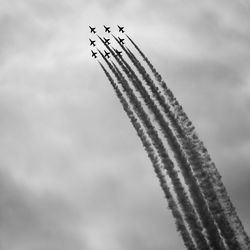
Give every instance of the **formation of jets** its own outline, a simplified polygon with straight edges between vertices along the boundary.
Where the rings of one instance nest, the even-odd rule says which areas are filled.
[[[110,39],[108,38],[103,37],[104,40],[103,41],[104,45],[110,45]],[[104,29],[106,33],[111,33],[110,28],[111,27],[107,26],[103,25]],[[91,33],[95,34],[96,32],[96,27],[93,27],[89,26],[90,30],[90,34]],[[91,46],[95,47],[96,45],[96,40],[91,40],[89,37],[90,45]],[[118,35],[118,42],[122,45],[124,45],[124,40],[126,39],[120,38]],[[116,49],[114,49],[115,52],[117,56],[121,56],[122,53],[123,52]],[[124,33],[124,27],[117,25],[119,32]],[[104,50],[105,55],[103,55],[107,58],[110,58],[110,52]],[[92,57],[97,58],[97,52],[94,52],[92,49],[91,51],[92,53]]]
[[[94,27],[89,26],[90,30],[90,33],[94,33],[95,35],[96,31],[96,28]],[[111,31],[110,32],[110,27],[103,25],[105,30],[105,32],[110,33]],[[117,25],[119,30],[119,32],[125,33],[124,32],[124,27]]]

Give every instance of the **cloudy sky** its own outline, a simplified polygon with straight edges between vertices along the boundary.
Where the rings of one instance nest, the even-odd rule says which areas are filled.
[[[6,250],[142,250],[184,249],[183,243],[175,230],[175,226],[152,168],[134,130],[97,62],[90,57],[88,25],[96,26],[100,35],[104,35],[103,24],[110,25],[113,32],[117,32],[117,24],[125,25],[125,30],[139,45],[165,79],[194,123],[201,138],[205,143],[222,176],[225,185],[248,233],[250,233],[250,153],[250,72],[250,6],[248,1],[210,0],[205,1],[153,0],[105,0],[99,1],[67,0],[0,0],[0,139],[0,248]]]

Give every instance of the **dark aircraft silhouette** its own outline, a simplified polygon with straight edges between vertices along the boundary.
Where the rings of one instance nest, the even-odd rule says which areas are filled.
[[[90,33],[96,33],[95,29],[97,28],[89,26],[90,30]]]
[[[97,58],[97,55],[96,54],[98,53],[91,50],[92,54],[92,57]]]
[[[104,43],[108,45],[110,44],[109,40],[111,39],[105,39],[107,38],[103,37],[104,39]]]
[[[120,44],[124,44],[124,39],[123,39],[119,37],[118,36],[119,42]]]
[[[120,32],[124,33],[124,29],[123,31],[124,27],[119,27],[121,26],[117,25],[119,29],[119,33]]]
[[[116,54],[119,56],[121,56],[122,51],[117,51],[119,50],[115,49]]]
[[[105,33],[106,32],[110,33],[110,27],[105,27],[107,26],[103,25],[105,29]]]
[[[90,47],[91,45],[96,46],[95,43],[97,41],[89,39],[90,41]]]
[[[105,57],[110,58],[110,55],[109,54],[111,53],[104,50],[105,54]]]

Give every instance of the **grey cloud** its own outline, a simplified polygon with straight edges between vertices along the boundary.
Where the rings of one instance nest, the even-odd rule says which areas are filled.
[[[16,183],[6,171],[1,173],[1,199],[0,197],[1,210],[0,214],[1,220],[1,225],[0,229],[1,233],[1,248],[11,250],[16,248],[21,249],[82,249],[84,248],[83,242],[77,234],[74,228],[78,225],[76,213],[65,201],[61,199],[60,195],[47,193],[48,194],[37,194]]]
[[[181,249],[183,246],[179,236],[173,229],[175,226],[170,213],[167,208],[163,194],[158,188],[157,180],[152,177],[149,173],[152,171],[148,165],[144,167],[148,167],[148,171],[143,170],[143,166],[141,166],[142,172],[138,176],[130,174],[130,177],[125,170],[121,175],[114,178],[104,174],[101,180],[97,182],[95,187],[92,188],[91,196],[87,199],[91,208],[87,219],[91,220],[90,227],[97,236],[105,229],[104,236],[109,238],[108,243],[105,244],[105,238],[103,247],[110,249],[159,249],[169,248],[174,249]],[[148,183],[145,173],[151,176],[151,184]],[[131,171],[137,166],[128,166]],[[176,241],[168,241],[168,237]],[[88,226],[85,230],[88,231]],[[139,167],[136,168],[138,172]]]
[[[0,38],[1,50],[1,54],[2,60],[8,58],[14,54],[23,52],[28,50],[30,53],[30,50],[42,45],[46,41],[48,41],[49,37],[53,34],[43,27],[37,22],[35,17],[29,15],[29,12],[24,11],[24,13],[2,13],[0,17],[0,26],[2,31],[4,35]]]

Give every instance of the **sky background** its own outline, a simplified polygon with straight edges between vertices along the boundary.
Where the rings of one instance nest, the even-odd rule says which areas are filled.
[[[250,71],[250,6],[248,1],[210,0],[205,1],[153,0],[124,1],[118,0],[87,1],[79,0],[0,0],[0,153],[0,249],[9,250],[147,250],[184,249],[182,241],[176,232],[174,222],[150,163],[134,130],[107,80],[96,61],[91,56],[89,42],[90,35],[88,25],[96,26],[100,35],[104,35],[103,24],[111,26],[111,30],[117,33],[117,23],[125,27],[125,32],[134,39],[162,75],[192,120],[218,168],[228,191],[247,232],[250,233],[250,153]]]

